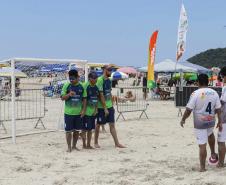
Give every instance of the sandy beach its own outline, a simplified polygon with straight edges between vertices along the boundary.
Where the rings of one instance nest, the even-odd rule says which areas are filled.
[[[199,167],[198,148],[193,132],[192,116],[187,121],[184,129],[179,126],[180,117],[177,117],[177,110],[174,106],[174,102],[170,101],[151,101],[147,111],[149,118],[148,120],[144,118],[136,120],[139,114],[129,113],[125,115],[126,121],[121,120],[116,123],[119,137],[121,142],[128,147],[125,149],[117,149],[113,146],[113,142],[109,132],[100,134],[100,149],[75,151],[71,153],[66,153],[65,133],[59,131],[55,132],[26,136],[17,138],[17,145],[12,144],[10,139],[0,140],[0,157],[1,161],[0,180],[0,185],[20,185],[41,184],[45,185],[82,184],[86,185],[91,184],[109,184],[130,185],[134,184],[173,185],[191,184],[196,185],[222,185],[226,183],[225,169],[219,169],[207,165],[208,171],[203,173],[198,172]],[[81,149],[81,139],[78,145]],[[210,155],[208,148],[208,156]]]
[[[226,157],[223,165],[223,155],[225,155],[225,135],[226,117],[226,21],[226,1],[177,1],[72,1],[42,1],[0,1],[1,37],[0,52],[0,185],[226,185]],[[214,128],[215,142],[215,153],[213,149],[214,139],[211,128],[214,124],[214,113],[216,117],[216,122],[221,132]],[[108,122],[115,125],[105,125],[106,132],[101,126],[99,134],[99,125]],[[189,110],[195,111],[195,131],[193,117]],[[207,158],[205,147],[207,140],[211,145],[211,151],[207,142]],[[94,135],[96,131],[96,136],[94,149]],[[94,133],[90,144],[91,132]],[[218,153],[218,138],[220,149]],[[208,88],[214,89],[217,93]]]

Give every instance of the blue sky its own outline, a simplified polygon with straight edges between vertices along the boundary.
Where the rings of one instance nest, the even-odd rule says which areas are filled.
[[[84,59],[96,62],[108,62],[120,65],[125,65],[144,66],[147,64],[149,39],[153,31],[159,29],[159,35],[157,45],[156,62],[169,58],[175,60],[177,33],[181,0],[76,0],[0,0],[0,59],[15,57],[33,57],[56,58],[69,58]],[[186,51],[181,60],[184,60],[198,53],[207,49],[221,47],[226,47],[226,19],[226,0],[183,0],[188,16],[188,27]]]

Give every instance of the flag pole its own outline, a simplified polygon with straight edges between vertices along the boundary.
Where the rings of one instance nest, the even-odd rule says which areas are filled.
[[[188,25],[187,14],[182,1],[182,6],[181,6],[179,22],[178,31],[177,48],[176,56],[175,73],[176,71],[177,63],[182,56],[185,50],[186,37],[187,29]],[[183,91],[182,80],[182,71],[180,71],[180,78],[179,91]]]

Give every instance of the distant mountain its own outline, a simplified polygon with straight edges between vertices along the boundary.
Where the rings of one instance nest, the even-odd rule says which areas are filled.
[[[216,67],[220,67],[226,66],[226,48],[219,48],[215,49],[210,49],[206,51],[200,53],[188,59],[189,62],[200,65],[207,68]]]

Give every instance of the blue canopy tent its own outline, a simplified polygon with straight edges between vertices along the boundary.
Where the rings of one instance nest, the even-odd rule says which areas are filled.
[[[41,72],[63,72],[68,70],[68,65],[66,64],[44,64],[46,65],[42,65],[40,71]]]

